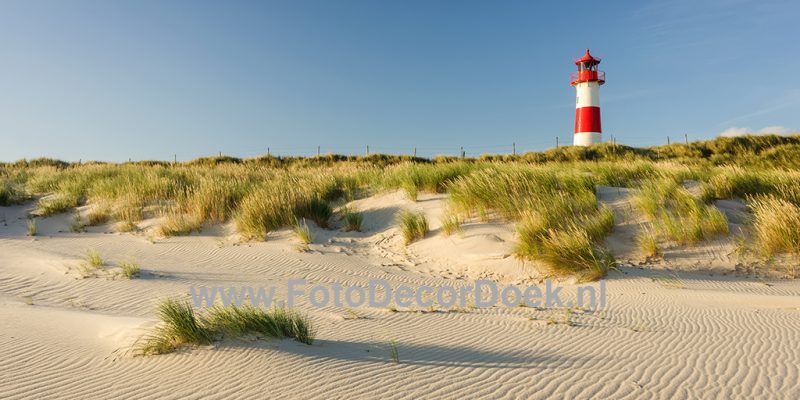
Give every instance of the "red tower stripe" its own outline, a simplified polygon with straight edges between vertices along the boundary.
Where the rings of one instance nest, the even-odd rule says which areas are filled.
[[[587,106],[589,107],[576,108],[575,125],[574,133],[587,132],[602,132],[601,130],[600,107]]]

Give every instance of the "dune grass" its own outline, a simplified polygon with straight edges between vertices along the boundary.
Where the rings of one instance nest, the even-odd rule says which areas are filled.
[[[84,263],[89,267],[96,269],[103,267],[106,264],[99,252],[93,249],[89,249],[86,253],[84,257]]]
[[[0,206],[16,204],[34,196],[38,199],[34,215],[47,216],[87,205],[86,226],[112,222],[119,231],[138,230],[144,219],[163,217],[163,225],[159,229],[163,235],[187,234],[206,224],[232,222],[244,240],[266,240],[269,231],[293,226],[297,219],[305,218],[326,229],[340,200],[384,190],[402,189],[413,200],[422,192],[448,193],[447,211],[441,222],[444,236],[459,232],[462,224],[494,220],[517,223],[517,257],[542,262],[552,273],[587,274],[608,264],[603,241],[613,225],[613,215],[600,205],[594,191],[598,185],[622,186],[636,189],[636,207],[646,215],[651,232],[640,235],[636,243],[646,256],[659,253],[658,244],[667,241],[690,245],[727,233],[727,220],[709,201],[717,199],[741,198],[760,212],[759,223],[746,228],[762,240],[777,243],[767,232],[780,232],[786,222],[776,217],[768,218],[767,208],[800,206],[800,165],[793,157],[800,153],[800,137],[766,136],[722,139],[641,149],[606,144],[584,148],[567,147],[520,155],[487,155],[475,160],[440,156],[430,160],[404,156],[372,155],[368,157],[329,155],[308,158],[267,156],[250,159],[208,157],[185,163],[149,162],[72,164],[50,159],[25,160],[0,166]],[[345,230],[359,230],[364,216],[355,212],[341,212]],[[688,180],[698,181],[704,193],[697,199],[681,183]],[[562,261],[573,256],[583,266],[586,260],[598,260],[583,272],[575,272],[575,265]],[[771,252],[783,252],[792,246],[770,244]],[[579,239],[566,241],[563,232],[573,232]],[[768,207],[764,196],[773,199]]]
[[[490,166],[456,179],[450,186],[450,209],[459,216],[483,220],[498,219],[517,222],[518,243],[515,252],[519,258],[539,261],[552,275],[579,275],[587,279],[598,279],[614,264],[612,255],[601,243],[613,226],[613,213],[606,207],[600,207],[595,194],[595,183],[591,177],[572,170],[567,170],[544,166],[528,167]]]
[[[431,164],[405,163],[391,167],[386,173],[383,180],[382,185],[388,188],[401,188],[411,200],[416,201],[420,191],[435,193],[440,193],[445,192],[448,184],[458,177],[466,175],[480,166],[472,163],[460,162],[452,162],[454,163]]]
[[[727,220],[723,213],[715,207],[696,198],[686,189],[674,180],[670,179],[652,179],[644,182],[635,195],[634,202],[636,206],[652,224],[656,233],[676,243],[692,245],[715,236],[729,233]]]
[[[210,329],[199,319],[191,305],[187,302],[172,299],[168,299],[158,305],[158,316],[162,323],[150,333],[139,339],[134,345],[134,355],[147,355],[171,353],[182,346],[191,345],[203,345],[210,344],[214,337],[214,332]]]
[[[302,218],[302,223],[297,219],[293,227],[293,231],[297,237],[301,242],[303,244],[307,245],[313,243],[313,237],[307,224],[305,218]]]
[[[406,245],[410,244],[415,241],[423,239],[427,233],[429,228],[427,220],[424,214],[420,212],[415,212],[404,210],[397,215],[397,222],[399,226]]]
[[[85,232],[85,225],[81,216],[79,212],[75,212],[72,219],[70,223],[70,228],[71,232],[76,233],[80,233]]]
[[[166,237],[175,236],[187,235],[193,232],[200,232],[202,225],[202,220],[196,215],[186,214],[176,210],[171,210],[167,214],[163,223],[158,226],[158,233],[162,236]]]
[[[36,220],[32,218],[31,218],[27,220],[26,228],[27,226],[27,235],[33,237],[33,236],[37,236],[38,232],[38,229]]]
[[[122,262],[118,265],[121,269],[122,276],[128,279],[132,279],[138,276],[141,272],[140,266],[133,260],[128,260]]]
[[[268,311],[263,309],[250,306],[230,306],[226,307],[216,306],[209,309],[204,316],[205,322],[212,331],[220,333],[227,337],[234,338],[249,334],[256,334],[272,338],[292,338],[301,343],[312,345],[315,333],[309,320],[296,311],[283,308],[275,308]]]
[[[463,228],[462,226],[463,222],[458,214],[448,211],[443,214],[441,221],[442,228],[442,232],[445,236],[449,236],[455,233],[463,233]]]
[[[754,215],[754,220],[753,224],[758,244],[758,248],[766,258],[779,253],[785,253],[800,254],[800,206],[772,195],[755,197],[751,200],[750,205]]]
[[[362,227],[363,219],[363,214],[355,209],[348,207],[343,207],[341,210],[342,217],[345,223],[344,230],[349,232],[352,231],[361,231]]]
[[[636,236],[637,245],[642,255],[647,258],[660,256],[661,252],[658,243],[658,239],[652,229],[648,227],[644,227]]]
[[[0,206],[9,206],[21,203],[27,199],[27,195],[24,193],[24,189],[11,180],[0,175]]]
[[[226,307],[216,306],[198,314],[188,302],[174,299],[168,299],[161,302],[158,307],[158,315],[161,322],[153,331],[140,338],[133,346],[134,355],[150,355],[171,353],[183,346],[207,345],[220,338],[235,338],[251,334],[272,338],[292,338],[299,342],[310,345],[313,343],[315,332],[309,320],[304,316],[293,310],[277,308],[268,311],[250,306],[230,306]]]

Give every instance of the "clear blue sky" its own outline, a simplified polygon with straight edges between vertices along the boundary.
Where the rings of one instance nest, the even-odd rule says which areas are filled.
[[[421,155],[456,154],[462,144],[468,153],[509,152],[514,141],[519,151],[553,148],[556,136],[571,143],[575,94],[567,79],[575,67],[571,62],[588,47],[601,58],[608,82],[601,90],[604,134],[630,145],[658,144],[688,134],[691,139],[711,138],[724,131],[747,132],[773,126],[792,131],[800,129],[800,32],[797,27],[800,1],[535,2],[531,1],[263,1],[242,2],[155,1],[0,1],[0,161],[46,156],[70,160],[105,160],[193,158],[220,152],[245,158],[263,153],[314,154],[319,144],[324,152],[362,154],[367,144],[373,152],[410,153],[416,145]]]

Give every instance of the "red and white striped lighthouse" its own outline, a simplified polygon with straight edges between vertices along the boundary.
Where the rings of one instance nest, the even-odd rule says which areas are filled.
[[[576,110],[574,136],[573,144],[577,146],[587,146],[601,142],[601,124],[599,94],[599,86],[605,84],[605,73],[597,70],[601,59],[591,56],[587,48],[585,55],[574,61],[578,68],[577,72],[571,74],[571,85],[576,88]]]

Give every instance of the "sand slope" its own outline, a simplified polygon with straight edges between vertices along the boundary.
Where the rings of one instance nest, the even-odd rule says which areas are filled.
[[[463,236],[441,237],[435,216],[441,212],[441,196],[427,196],[413,204],[396,191],[356,202],[365,213],[365,233],[314,230],[317,244],[300,253],[288,232],[275,232],[267,243],[237,243],[220,228],[203,234],[150,242],[144,234],[106,234],[102,228],[83,234],[68,233],[69,217],[59,216],[40,220],[41,237],[24,237],[26,206],[2,208],[7,226],[0,225],[0,391],[1,398],[134,398],[155,399],[275,397],[302,398],[719,398],[800,398],[800,283],[789,280],[762,280],[698,271],[675,272],[625,267],[609,274],[606,310],[509,308],[469,309],[458,312],[418,312],[414,310],[315,308],[300,303],[318,327],[318,341],[311,347],[291,341],[231,340],[167,355],[135,358],[125,353],[133,341],[155,322],[153,309],[158,299],[186,294],[190,286],[277,286],[281,297],[288,279],[303,279],[320,284],[365,285],[370,278],[385,278],[395,285],[463,285],[483,276],[507,282],[536,281],[537,271],[512,259],[513,228],[502,224],[468,226]],[[133,256],[145,271],[140,279],[124,280],[107,275],[82,280],[74,269],[87,249],[97,249],[112,265]],[[405,207],[421,209],[431,217],[431,236],[405,249],[392,223],[394,212]],[[400,364],[390,360],[391,342],[397,346]]]

